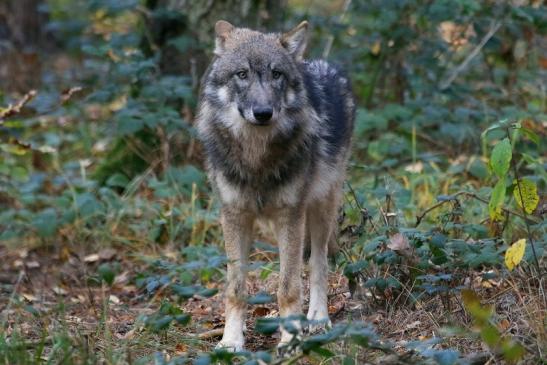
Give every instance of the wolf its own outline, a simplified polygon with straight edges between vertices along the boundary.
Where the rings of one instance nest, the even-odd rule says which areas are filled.
[[[267,221],[274,227],[279,247],[280,272],[277,296],[280,316],[288,317],[302,312],[302,275],[304,246],[306,241],[310,244],[310,297],[307,319],[328,322],[328,251],[336,247],[336,226],[342,195],[354,121],[355,105],[349,81],[340,70],[323,60],[308,61],[303,58],[308,38],[308,22],[304,21],[287,33],[266,33],[234,26],[225,20],[216,22],[214,56],[202,80],[196,123],[199,137],[204,148],[208,178],[221,203],[220,216],[228,261],[225,297],[225,329],[218,347],[239,351],[243,349],[246,302],[246,275],[249,253],[253,238],[253,226],[256,221]],[[290,342],[292,335],[282,327],[280,347]]]

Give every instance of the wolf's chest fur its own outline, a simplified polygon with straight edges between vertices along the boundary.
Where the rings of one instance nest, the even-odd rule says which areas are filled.
[[[252,138],[238,138],[220,124],[216,124],[213,128],[214,132],[208,145],[209,161],[215,177],[213,180],[224,202],[236,203],[241,206],[246,206],[254,210],[263,210],[269,205],[284,205],[298,199],[296,191],[306,184],[307,176],[313,174],[316,160],[313,156],[317,153],[318,143],[317,138],[304,132],[304,128],[296,127],[287,134],[280,134],[272,138],[265,138],[260,135],[256,135]]]
[[[289,134],[276,136],[272,139],[266,138],[258,134],[247,138],[238,138],[232,135],[229,130],[216,123],[213,127],[215,133],[211,140],[212,145],[208,146],[210,162],[214,168],[220,169],[229,182],[240,187],[247,187],[259,190],[266,188],[271,189],[289,182],[294,175],[302,171],[311,160],[310,158],[314,151],[316,144],[310,136],[304,136],[301,126],[296,126]]]

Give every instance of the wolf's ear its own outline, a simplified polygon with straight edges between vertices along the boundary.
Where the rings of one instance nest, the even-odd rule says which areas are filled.
[[[234,30],[234,26],[228,22],[223,20],[218,20],[215,25],[215,48],[214,53],[218,55],[223,52],[225,48],[225,44],[226,40],[230,37],[231,32]]]
[[[288,32],[283,34],[280,39],[281,43],[296,60],[302,60],[307,45],[308,21],[303,21],[297,26]]]

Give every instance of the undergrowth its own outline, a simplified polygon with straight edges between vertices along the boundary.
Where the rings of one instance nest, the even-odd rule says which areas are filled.
[[[299,1],[289,1],[287,23],[304,16],[315,25],[310,54],[329,57],[345,64],[353,82],[358,105],[352,157],[344,190],[345,203],[339,219],[339,252],[331,261],[329,307],[334,327],[321,333],[293,336],[291,357],[278,358],[274,349],[279,326],[290,327],[293,322],[276,316],[275,283],[279,268],[274,241],[265,229],[253,246],[246,351],[235,354],[212,349],[223,328],[222,292],[226,259],[223,252],[217,199],[207,184],[192,123],[197,91],[195,73],[168,73],[161,68],[165,49],[155,41],[153,21],[184,22],[184,17],[166,17],[166,9],[135,1],[75,1],[71,4],[58,0],[46,2],[53,28],[59,30],[62,51],[47,58],[41,86],[37,91],[0,93],[0,251],[0,362],[11,364],[147,364],[212,363],[279,364],[283,363],[408,364],[545,363],[546,342],[545,249],[547,238],[545,218],[546,154],[545,58],[539,51],[546,24],[543,4],[483,3],[468,1],[348,2],[349,7],[336,17],[328,15],[330,5],[320,1],[317,9]],[[198,54],[211,45],[197,45],[191,29],[168,39],[166,43],[183,54]],[[64,73],[52,70],[62,55],[69,59]]]

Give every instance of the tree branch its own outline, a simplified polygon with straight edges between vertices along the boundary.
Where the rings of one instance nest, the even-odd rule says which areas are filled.
[[[37,93],[36,90],[31,90],[22,97],[15,105],[11,104],[5,109],[0,109],[0,125],[3,124],[4,119],[16,115],[20,113],[22,108],[35,97]]]
[[[492,21],[490,28],[486,35],[482,39],[478,45],[472,50],[462,63],[452,70],[447,78],[441,82],[439,86],[440,90],[444,90],[448,88],[461,72],[466,68],[473,58],[477,56],[485,45],[491,38],[501,26],[501,22],[497,21]]]
[[[454,194],[449,199],[441,201],[428,208],[420,214],[416,216],[416,223],[415,228],[419,225],[423,219],[427,214],[448,202],[455,201],[458,196],[463,195],[477,200],[486,204],[490,203],[488,200],[483,198],[479,196],[474,193],[465,191],[461,191]],[[529,221],[536,223],[535,219],[530,216],[526,216],[510,209],[504,208],[500,208],[505,212],[519,217],[523,219],[526,223]]]

